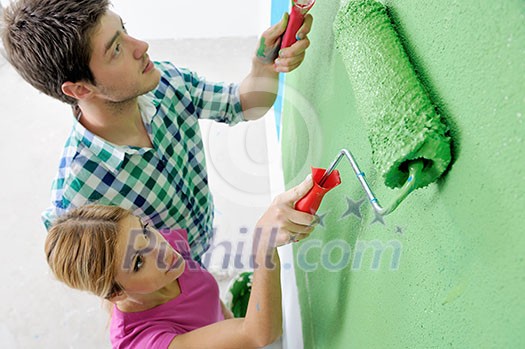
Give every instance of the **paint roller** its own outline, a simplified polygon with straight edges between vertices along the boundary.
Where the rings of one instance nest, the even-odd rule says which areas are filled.
[[[288,21],[287,27],[283,35],[281,43],[281,48],[285,48],[290,46],[297,41],[297,33],[300,28],[304,22],[305,17],[309,10],[314,6],[315,0],[293,0]]]
[[[315,185],[323,189],[330,177],[340,175],[333,171],[342,158],[348,159],[375,211],[382,215],[390,214],[415,189],[424,187],[438,179],[446,169],[451,160],[450,139],[446,134],[448,130],[437,113],[424,87],[418,79],[398,36],[393,27],[384,5],[374,0],[350,0],[343,4],[335,19],[333,27],[336,47],[341,55],[351,84],[353,89],[359,112],[364,119],[372,150],[372,161],[387,187],[401,188],[397,196],[389,206],[382,207],[368,184],[353,155],[346,149],[342,150],[326,171],[314,178],[315,184],[314,189],[296,204],[296,208],[305,212],[315,213],[325,192],[320,197],[314,193]]]

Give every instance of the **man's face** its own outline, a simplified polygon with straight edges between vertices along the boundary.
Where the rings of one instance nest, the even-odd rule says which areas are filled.
[[[95,78],[94,90],[96,97],[109,102],[123,102],[149,92],[157,86],[160,80],[160,72],[154,67],[147,54],[148,46],[146,42],[135,39],[127,34],[120,17],[109,10],[101,19],[91,38],[92,51],[91,60],[89,66]]]

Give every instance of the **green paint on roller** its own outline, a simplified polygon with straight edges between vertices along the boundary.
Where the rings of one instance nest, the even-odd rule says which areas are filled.
[[[333,26],[337,48],[341,54],[358,104],[358,108],[367,125],[372,151],[372,158],[386,185],[393,188],[401,187],[407,181],[410,163],[417,159],[423,159],[425,166],[415,185],[416,188],[423,187],[436,180],[446,169],[451,159],[450,140],[446,135],[447,127],[443,124],[423,86],[418,79],[386,12],[386,8],[379,2],[372,0],[354,0],[344,5],[338,13]]]

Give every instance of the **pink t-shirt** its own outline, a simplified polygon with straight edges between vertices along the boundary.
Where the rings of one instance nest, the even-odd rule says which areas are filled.
[[[168,302],[148,310],[139,312],[129,313],[122,312],[115,305],[111,320],[110,329],[110,336],[113,348],[123,349],[134,348],[167,348],[175,336],[220,321],[224,319],[221,308],[218,285],[212,275],[204,269],[196,262],[191,260],[186,230],[172,230],[162,232],[168,243],[183,256],[186,261],[185,270],[178,279],[181,291],[179,296]]]

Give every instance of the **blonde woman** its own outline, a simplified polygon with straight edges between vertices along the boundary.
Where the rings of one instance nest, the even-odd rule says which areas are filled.
[[[218,285],[211,275],[191,258],[185,231],[174,230],[161,233],[128,211],[118,207],[96,205],[77,208],[56,221],[50,230],[46,240],[45,249],[48,263],[57,279],[76,289],[88,291],[105,299],[114,304],[110,323],[110,337],[114,348],[257,348],[270,344],[280,336],[282,330],[280,276],[280,265],[276,247],[303,239],[310,234],[317,220],[315,216],[298,211],[293,208],[296,201],[306,194],[313,184],[311,178],[307,178],[304,182],[277,197],[259,220],[254,238],[254,258],[255,262],[254,279],[246,317],[225,319],[221,307]]]

